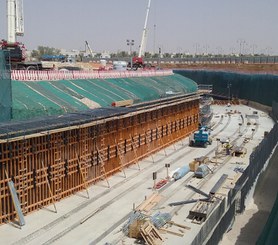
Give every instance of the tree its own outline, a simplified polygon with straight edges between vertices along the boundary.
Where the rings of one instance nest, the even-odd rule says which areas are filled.
[[[33,58],[39,59],[40,56],[38,50],[32,50],[31,55],[32,59]]]
[[[150,52],[145,52],[145,58],[151,58],[152,56]]]
[[[38,49],[37,50],[33,50],[31,54],[32,57],[35,58],[39,59],[42,55],[60,55],[60,50],[52,47],[42,46],[38,46]]]

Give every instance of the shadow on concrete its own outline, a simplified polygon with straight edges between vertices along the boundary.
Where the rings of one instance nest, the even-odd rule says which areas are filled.
[[[241,229],[240,234],[235,244],[238,245],[256,244],[256,240],[257,241],[266,223],[274,203],[275,202],[278,189],[278,148],[277,148],[273,155],[266,170],[261,174],[258,180],[255,190],[253,199],[255,204],[258,208],[258,212],[254,214],[247,224]],[[248,210],[244,211],[248,213]]]

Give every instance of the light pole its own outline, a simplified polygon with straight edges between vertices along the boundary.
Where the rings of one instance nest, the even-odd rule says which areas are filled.
[[[132,46],[134,46],[134,42],[135,44],[134,40],[127,39],[126,42],[127,40],[127,46],[129,46],[130,56],[131,56],[131,60],[130,65],[131,63],[131,70],[133,66],[132,62],[133,64],[132,59]]]
[[[239,52],[240,57],[243,53],[244,49],[244,44],[246,44],[246,41],[244,39],[240,39],[236,41],[238,42],[240,47]]]
[[[252,53],[254,57],[255,54],[255,50],[258,46],[255,44],[254,44],[250,47],[252,47]]]
[[[204,48],[205,55],[208,55],[208,51],[209,45],[205,44],[207,45],[204,45],[203,49]]]
[[[200,44],[199,43],[195,43],[194,45],[195,49],[195,56],[197,56],[200,46]]]
[[[159,52],[158,61],[158,70],[160,70],[161,54],[161,48],[159,48]]]

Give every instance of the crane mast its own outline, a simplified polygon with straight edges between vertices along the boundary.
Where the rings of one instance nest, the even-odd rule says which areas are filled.
[[[146,46],[147,32],[147,25],[149,13],[151,2],[151,0],[149,0],[148,3],[146,14],[145,22],[142,36],[139,52],[138,57],[140,58],[144,55]]]
[[[23,0],[7,0],[7,13],[8,33],[8,37],[7,39],[8,43],[15,43],[17,40],[17,36],[23,36],[24,34],[23,12]]]

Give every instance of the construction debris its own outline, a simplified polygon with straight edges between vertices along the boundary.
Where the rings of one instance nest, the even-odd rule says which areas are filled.
[[[223,174],[211,190],[210,193],[210,195],[215,195],[216,193],[222,186],[228,177],[228,176],[227,174]]]
[[[167,179],[163,179],[161,180],[157,183],[155,184],[154,189],[159,189],[166,185],[168,182],[168,180]]]
[[[232,155],[238,157],[244,157],[247,152],[247,149],[245,147],[239,146],[237,146],[233,148],[233,152]]]
[[[157,205],[157,204],[162,198],[163,197],[157,194],[159,193],[153,193],[153,194],[144,200],[136,209],[136,211],[138,211],[142,212],[146,214],[148,214],[153,207]]]
[[[199,166],[200,165],[198,161],[195,160],[189,163],[190,171],[195,172]]]
[[[202,157],[195,158],[195,161],[199,162],[200,166],[202,164],[207,164],[209,161],[209,157],[205,156],[200,156]]]
[[[236,167],[235,169],[234,167],[234,171],[237,173],[240,172],[238,173],[243,173],[244,172],[244,168],[240,167]]]
[[[118,107],[123,107],[132,105],[134,102],[133,100],[123,100],[121,101],[115,101],[111,103],[111,106]]]
[[[171,220],[171,215],[168,213],[162,213],[158,212],[158,213],[151,217],[141,213],[140,211],[136,211],[131,214],[131,215],[127,223],[124,225],[122,229],[123,233],[131,238],[142,239],[144,239],[147,244],[151,244],[156,245],[162,244],[163,240],[159,233],[157,229],[159,229],[162,227]]]
[[[174,225],[181,228],[188,230],[192,229],[191,228],[187,226],[180,224],[177,223],[173,221],[170,221],[166,223],[173,225]]]
[[[163,243],[163,240],[158,231],[151,223],[150,221],[146,221],[140,228],[140,232],[145,242],[150,245],[159,245]]]
[[[169,203],[169,206],[177,206],[187,204],[193,203],[199,201],[199,200],[203,201],[207,201],[210,199],[206,198],[202,198],[204,199],[193,199],[182,201]]]
[[[128,232],[128,236],[131,238],[139,239],[142,238],[141,232],[140,231],[140,227],[147,221],[143,220],[136,220],[131,224],[130,224]]]
[[[182,233],[175,232],[168,229],[162,228],[161,227],[160,231],[164,231],[170,234],[176,235],[182,237],[185,235]]]
[[[192,220],[192,223],[201,224],[202,224],[213,210],[217,204],[218,203],[218,199],[216,199],[214,200],[209,202],[205,201],[198,201],[194,206],[189,212],[189,218],[193,219]]]
[[[209,174],[210,170],[210,168],[205,164],[201,164],[203,165],[200,165],[194,173],[194,177],[200,178],[204,178],[205,177]]]
[[[171,215],[168,213],[161,213],[159,212],[157,213],[150,218],[150,221],[153,223],[155,227],[159,229],[165,225],[166,223],[170,222],[171,218]]]
[[[139,226],[135,226],[138,224],[139,225],[140,221],[146,219],[147,217],[148,216],[144,214],[139,211],[134,211],[136,212],[132,212],[128,220],[124,225],[122,228],[122,232],[127,236],[129,235],[130,226],[133,224],[132,228],[133,230],[135,229],[134,226],[139,227]],[[138,222],[136,225],[135,222],[135,221]]]

